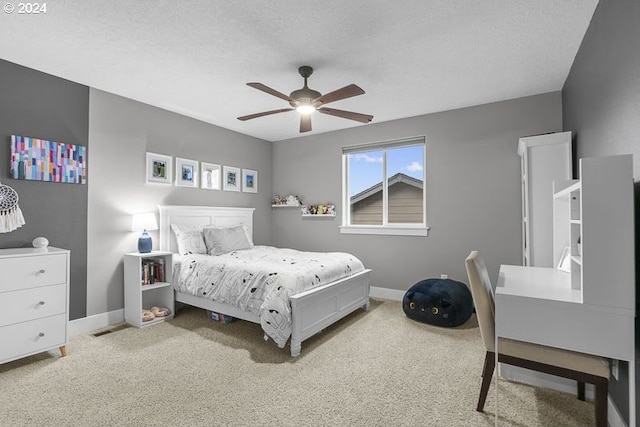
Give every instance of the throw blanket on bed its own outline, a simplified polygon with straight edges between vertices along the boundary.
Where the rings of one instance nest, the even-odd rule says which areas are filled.
[[[289,302],[289,296],[338,280],[364,270],[363,263],[351,254],[334,252],[330,253],[303,252],[291,249],[278,248],[267,246],[256,246],[252,249],[233,251],[219,256],[197,255],[185,255],[174,271],[174,287],[178,291],[228,304],[258,315],[263,329],[267,335],[273,339],[280,348],[284,347],[292,331],[291,308]]]

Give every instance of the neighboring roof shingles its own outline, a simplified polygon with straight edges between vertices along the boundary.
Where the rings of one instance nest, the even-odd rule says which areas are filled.
[[[388,179],[388,187],[398,183],[405,183],[413,186],[422,190],[423,186],[423,181],[409,176],[403,173],[397,173]],[[350,198],[350,203],[353,204],[365,199],[369,197],[382,190],[382,182],[380,182],[356,194]]]

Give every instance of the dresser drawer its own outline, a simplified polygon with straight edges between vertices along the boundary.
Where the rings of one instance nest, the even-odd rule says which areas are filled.
[[[52,254],[45,255],[22,257],[0,259],[0,272],[1,276],[0,285],[0,292],[55,284],[66,283],[67,273],[67,262],[65,254]]]
[[[62,314],[54,316],[11,325],[0,328],[0,363],[8,359],[12,359],[33,354],[52,348],[65,345],[66,343],[66,315]]]
[[[3,326],[54,315],[66,312],[66,284],[60,284],[9,292],[6,292],[0,295],[0,326]]]

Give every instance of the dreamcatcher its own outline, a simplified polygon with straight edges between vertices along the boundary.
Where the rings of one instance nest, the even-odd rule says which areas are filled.
[[[18,205],[19,198],[17,192],[12,188],[10,186],[4,185],[0,182],[0,233],[8,233],[26,224],[21,210]]]

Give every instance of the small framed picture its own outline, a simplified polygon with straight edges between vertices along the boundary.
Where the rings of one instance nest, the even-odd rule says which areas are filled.
[[[189,187],[196,188],[198,179],[198,162],[193,160],[186,159],[180,158],[176,158],[176,186]]]
[[[253,170],[246,169],[242,169],[242,192],[257,193],[258,189],[258,176],[257,171]]]
[[[240,168],[229,166],[223,166],[223,190],[228,191],[240,191],[241,187],[240,177]]]
[[[216,190],[220,190],[220,181],[221,169],[220,165],[203,162],[201,162],[200,184],[202,189]]]
[[[570,249],[569,247],[565,247],[559,260],[557,268],[562,271],[567,272],[571,272],[570,259]]]
[[[148,152],[146,154],[146,183],[163,184],[171,185],[172,180],[172,158],[173,157],[154,153]]]

